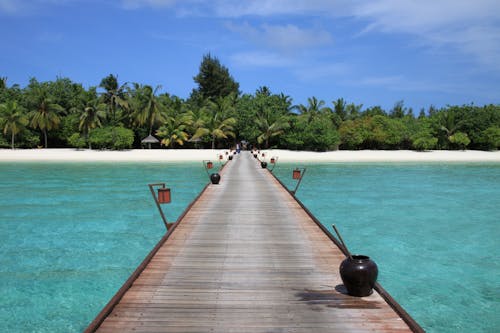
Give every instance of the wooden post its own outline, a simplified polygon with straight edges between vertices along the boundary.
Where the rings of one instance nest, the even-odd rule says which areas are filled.
[[[161,186],[161,189],[166,189],[165,184],[166,183],[158,183],[154,184],[148,184],[149,187],[160,214],[168,232],[169,228],[174,224],[172,223],[168,223],[168,222],[164,214],[154,188],[154,187],[159,186]],[[168,195],[170,198],[170,189],[168,189]]]
[[[298,181],[294,190],[292,191],[291,191],[293,195],[295,195],[297,190],[298,190],[300,184],[306,171],[306,168],[304,167],[300,168],[295,168],[295,170],[293,170],[293,179],[298,179]]]

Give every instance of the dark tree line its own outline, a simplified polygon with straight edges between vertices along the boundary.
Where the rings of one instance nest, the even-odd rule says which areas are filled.
[[[161,88],[137,83],[121,83],[114,74],[103,78],[98,86],[87,89],[67,78],[58,78],[54,81],[40,82],[33,77],[27,86],[8,85],[7,78],[0,78],[0,147],[65,147],[107,149],[141,148],[141,139],[151,134],[160,139],[162,147],[177,148],[226,148],[243,139],[258,147],[321,151],[340,149],[413,149],[418,150],[441,149],[473,149],[492,150],[500,148],[500,105],[475,106],[471,105],[453,106],[437,109],[431,106],[428,110],[420,110],[418,117],[399,100],[390,111],[377,106],[366,108],[339,98],[328,104],[314,97],[309,98],[306,105],[294,105],[291,97],[281,93],[276,95],[266,86],[259,87],[254,94],[241,94],[238,84],[218,59],[210,55],[203,56],[198,75],[193,78],[197,86],[187,99],[159,92]]]

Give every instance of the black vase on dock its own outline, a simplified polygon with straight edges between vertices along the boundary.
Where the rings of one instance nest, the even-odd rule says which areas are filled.
[[[267,168],[267,162],[263,162],[265,161],[261,162],[261,167],[263,168]]]
[[[253,157],[256,158],[257,158],[257,154],[253,154]]]
[[[210,175],[210,179],[212,184],[219,184],[221,177],[218,173],[214,173]]]
[[[232,160],[233,159],[233,155],[229,155],[228,158],[228,160]]]
[[[340,275],[349,295],[361,297],[368,296],[372,293],[378,274],[378,268],[375,262],[371,260],[368,256],[360,255],[352,255],[352,258],[347,258],[340,264]]]

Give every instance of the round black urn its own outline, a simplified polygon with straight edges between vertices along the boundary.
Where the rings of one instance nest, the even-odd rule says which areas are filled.
[[[253,154],[253,157],[256,158],[257,158],[257,154]]]
[[[261,167],[263,168],[267,168],[267,162],[262,161],[261,163]]]
[[[353,255],[352,259],[348,257],[340,264],[340,275],[349,295],[361,297],[368,296],[373,292],[373,288],[377,278],[378,272],[378,268],[375,262],[371,260],[368,256],[360,255]]]
[[[214,173],[210,175],[210,179],[212,184],[219,184],[221,177],[218,173]]]
[[[233,155],[229,155],[228,158],[228,160],[232,160],[233,159]]]

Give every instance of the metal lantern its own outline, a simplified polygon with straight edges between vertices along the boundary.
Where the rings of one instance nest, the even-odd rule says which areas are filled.
[[[275,158],[274,157],[270,159],[270,163],[273,164],[275,163]]]
[[[223,159],[223,155],[221,153],[219,156],[219,160],[222,160]]]
[[[299,169],[295,169],[294,171],[293,169],[293,179],[300,179],[301,175],[301,171]]]
[[[213,168],[213,164],[210,160],[208,163],[207,161],[207,165],[206,163],[208,169],[212,169]]]
[[[171,201],[171,192],[170,188],[158,188],[158,202],[161,203],[170,203]]]

